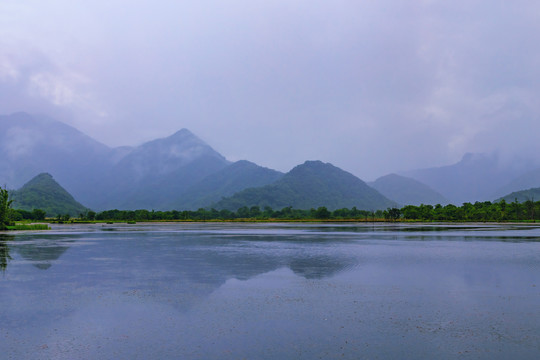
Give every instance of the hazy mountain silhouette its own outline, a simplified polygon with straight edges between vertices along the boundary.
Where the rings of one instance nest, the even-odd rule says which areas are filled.
[[[182,129],[169,137],[148,142],[136,147],[113,166],[107,175],[98,186],[106,196],[89,203],[90,206],[100,209],[112,208],[133,209],[143,208],[164,209],[175,198],[206,177],[224,168],[230,164],[223,156],[186,129]]]
[[[294,168],[280,179],[272,184],[261,187],[246,189],[216,203],[215,207],[219,209],[223,208],[236,211],[239,207],[248,206],[258,206],[262,207],[269,206],[275,209],[291,206],[295,208],[304,209],[316,208],[324,206],[331,210],[342,208],[350,208],[355,207],[368,210],[385,209],[396,205],[396,203],[388,199],[361,180],[353,175],[328,163],[324,163],[320,161],[306,161],[305,163]]]
[[[121,147],[113,149],[90,138],[74,128],[45,116],[30,115],[25,113],[17,113],[7,116],[0,116],[0,166],[2,170],[0,174],[0,184],[5,185],[12,189],[18,188],[32,177],[45,172],[52,173],[68,192],[88,207],[98,210],[109,208],[161,208],[188,188],[211,174],[220,170],[230,164],[225,158],[186,129],[181,130],[167,138],[154,140],[135,147]]]
[[[213,204],[234,209],[249,204],[306,208],[317,206],[326,206],[332,208],[354,206],[368,210],[397,205],[386,198],[382,201],[379,193],[351,174],[338,176],[326,167],[307,163],[292,170],[286,175],[245,161],[232,164],[186,128],[168,137],[147,142],[139,146],[111,148],[85,135],[72,127],[45,116],[16,113],[0,117],[0,184],[12,189],[19,188],[29,179],[41,173],[51,173],[60,184],[81,203],[95,210],[114,209],[135,209],[178,210],[208,207]],[[372,184],[401,204],[416,203],[446,203],[439,195],[456,204],[492,199],[511,192],[540,186],[540,170],[530,171],[532,166],[509,161],[505,166],[496,156],[466,154],[460,162],[447,166],[410,171],[402,174],[424,184],[431,189],[396,176],[379,179]]]
[[[408,171],[401,174],[410,177],[419,181],[429,186],[440,193],[454,204],[461,204],[465,202],[470,202],[492,200],[494,196],[493,195],[498,189],[523,173],[527,169],[503,164],[497,155],[473,154],[467,153],[457,164],[439,167]]]
[[[516,192],[527,191],[526,189],[540,188],[540,168],[537,168],[522,175],[514,179],[500,188],[496,190],[493,197],[505,197],[512,192]]]
[[[540,200],[540,187],[535,188],[531,188],[527,190],[516,191],[506,195],[494,201],[499,201],[503,199],[507,202],[512,202],[516,201],[520,203],[530,200],[535,202]]]
[[[58,181],[72,194],[84,203],[95,195],[90,191],[100,177],[110,169],[111,163],[109,157],[111,152],[110,148],[96,141],[72,127],[45,116],[38,116],[20,112],[6,116],[0,116],[0,180],[0,184],[5,185],[12,189],[17,189],[30,179],[38,174],[47,172],[53,174]]]
[[[28,182],[19,190],[10,192],[10,196],[13,201],[12,208],[30,211],[34,209],[39,209],[44,210],[49,217],[53,217],[59,215],[69,214],[72,216],[78,216],[82,213],[85,213],[87,209],[73,198],[65,189],[56,182],[50,174],[46,173],[42,173],[32,179]]]
[[[436,191],[421,182],[414,179],[394,174],[390,174],[377,179],[373,182],[369,182],[368,185],[372,187],[388,198],[396,202],[401,205],[440,204],[444,205],[449,203],[449,200]]]
[[[213,174],[210,175],[191,187],[183,194],[171,204],[170,208],[194,210],[210,206],[224,197],[232,195],[237,192],[247,188],[263,186],[274,182],[282,177],[283,173],[270,169],[266,168],[245,160],[241,160],[234,163]]]

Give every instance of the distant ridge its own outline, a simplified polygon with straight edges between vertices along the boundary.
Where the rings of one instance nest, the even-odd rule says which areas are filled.
[[[373,182],[368,183],[368,185],[374,188],[386,197],[395,201],[402,206],[411,205],[429,204],[434,205],[438,204],[445,205],[449,203],[449,200],[430,187],[417,180],[395,174],[390,174],[379,178]]]
[[[261,187],[246,189],[220,201],[214,205],[218,209],[227,209],[235,211],[239,208],[245,206],[249,207],[254,206],[264,207],[269,206],[275,209],[291,206],[295,208],[304,209],[316,208],[324,206],[331,210],[342,208],[350,208],[354,207],[365,210],[376,210],[396,206],[398,205],[387,198],[358,178],[351,174],[330,164],[319,161],[306,161],[305,163],[294,168],[275,183]]]
[[[191,187],[182,195],[171,204],[171,208],[193,210],[207,207],[227,196],[231,196],[235,193],[247,188],[264,186],[272,183],[281,178],[284,174],[274,170],[266,168],[245,160],[241,160],[230,165],[217,172],[210,175]]]
[[[528,189],[532,190],[540,187],[540,168],[537,168],[526,173],[513,180],[504,186],[500,188],[496,191],[495,196],[507,197],[505,196],[511,192],[515,192],[530,191],[524,189]]]
[[[340,176],[331,187],[323,180],[328,177],[323,166],[303,175],[303,180],[294,179],[297,175],[292,170],[288,176],[246,161],[232,163],[187,129],[182,129],[167,137],[156,139],[134,147],[126,146],[111,148],[95,140],[72,127],[46,116],[20,112],[9,115],[0,115],[0,185],[13,189],[19,188],[32,177],[41,173],[53,174],[62,187],[81,203],[96,211],[111,209],[133,210],[137,209],[172,210],[195,209],[227,204],[232,208],[251,202],[299,207],[314,206],[340,207],[350,199],[357,206],[368,210],[388,207],[367,192],[357,190],[362,186],[351,183],[353,195],[345,186],[338,191]],[[371,184],[381,190],[376,193],[401,204],[442,203],[450,202],[457,205],[464,202],[487,201],[521,190],[540,187],[540,171],[536,162],[520,159],[500,159],[498,155],[466,154],[461,160],[453,165],[409,171],[379,179]],[[240,196],[253,196],[253,199],[235,197],[237,193],[250,188],[259,189]],[[259,188],[272,185],[278,186],[264,189],[265,196]],[[318,177],[314,175],[317,171],[323,171]]]
[[[522,203],[528,201],[540,201],[540,187],[533,188],[526,190],[517,191],[506,195],[494,201],[499,202],[497,201],[504,200],[508,203],[516,201]]]
[[[78,216],[82,213],[86,212],[87,208],[75,200],[72,195],[68,193],[65,189],[56,182],[50,174],[46,173],[42,173],[33,178],[18,190],[11,192],[11,197],[13,201],[13,208],[30,211],[34,209],[40,209],[45,211],[47,216],[52,217],[60,215],[68,214],[72,216]]]
[[[33,115],[22,112],[0,117],[0,183],[14,189],[20,188],[31,178],[41,173],[52,173],[64,188],[83,202],[94,199],[97,194],[91,191],[96,187],[97,180],[109,171],[111,164],[109,158],[110,148],[70,126],[43,115]]]
[[[458,205],[467,202],[484,201],[493,199],[493,195],[496,191],[516,177],[523,173],[523,169],[515,168],[511,166],[502,166],[500,160],[496,154],[487,155],[485,154],[476,154],[466,153],[460,161],[452,165],[409,171],[400,174],[417,180],[427,185],[441,194],[451,202]]]

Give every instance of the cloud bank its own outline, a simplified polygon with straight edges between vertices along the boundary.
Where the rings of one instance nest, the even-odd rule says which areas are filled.
[[[245,159],[283,171],[310,158],[331,162],[367,180],[393,171],[446,164],[457,160],[466,152],[500,152],[507,157],[533,155],[540,147],[535,135],[540,131],[540,67],[540,4],[533,1],[496,2],[484,0],[463,2],[382,0],[377,2],[284,0],[179,1],[110,1],[106,2],[6,0],[0,6],[0,113],[22,111],[47,113],[68,123],[111,146],[134,145],[153,138],[166,136],[187,127],[231,160]]]

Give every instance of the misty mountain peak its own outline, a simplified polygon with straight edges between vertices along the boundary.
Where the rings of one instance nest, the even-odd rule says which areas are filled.
[[[483,153],[471,153],[469,152],[464,154],[460,162],[458,163],[467,164],[488,163],[496,163],[498,159],[497,154],[490,154],[490,155]]]
[[[194,134],[189,130],[184,128],[167,137],[158,139],[143,144],[139,147],[144,147],[149,148],[157,146],[162,147],[190,148],[197,147],[206,147],[210,148],[210,146]]]
[[[213,159],[221,163],[224,167],[229,163],[224,157],[187,129],[182,129],[168,137],[158,139],[147,142],[137,147],[117,163],[122,172],[128,171],[132,179],[140,179],[146,177],[154,177],[158,175],[163,175],[170,174],[192,163],[200,161],[204,159]]]
[[[189,130],[185,128],[183,128],[181,129],[172,135],[171,136],[171,137],[178,138],[186,138],[193,137],[197,138],[197,136],[195,135]]]
[[[46,173],[41,173],[34,177],[26,183],[24,184],[23,189],[32,188],[36,186],[43,186],[44,183],[48,186],[59,186],[59,185],[50,173]]]
[[[307,160],[303,164],[295,166],[288,174],[293,174],[307,172],[320,172],[322,171],[327,173],[339,171],[344,171],[329,163],[325,163],[319,160]]]

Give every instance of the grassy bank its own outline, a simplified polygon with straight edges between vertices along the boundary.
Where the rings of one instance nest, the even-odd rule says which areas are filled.
[[[10,230],[48,230],[51,228],[46,224],[15,224],[17,225],[8,226],[7,229]]]

